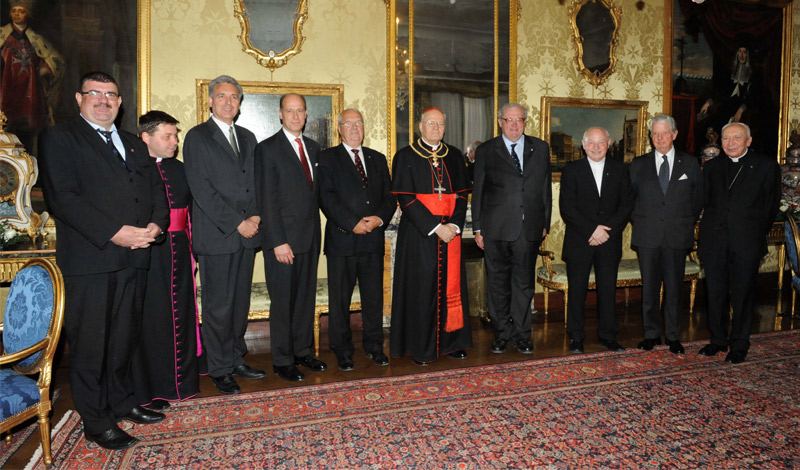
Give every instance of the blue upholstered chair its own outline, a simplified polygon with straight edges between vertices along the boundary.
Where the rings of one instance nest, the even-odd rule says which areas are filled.
[[[64,284],[62,274],[55,264],[45,259],[33,259],[26,264],[13,279],[6,303],[2,328],[2,354],[0,358],[0,434],[7,433],[10,441],[10,431],[16,426],[37,415],[41,437],[44,463],[51,464],[49,414],[51,410],[50,389],[53,359],[57,346],[63,321],[64,307]],[[38,380],[29,376],[38,374]]]
[[[798,244],[800,244],[800,239],[798,235],[798,229],[797,225],[791,216],[787,216],[784,226],[785,232],[785,238],[786,256],[788,259],[791,270],[792,277],[791,281],[792,285],[792,302],[791,315],[794,316],[795,307],[796,293],[800,288],[800,260],[798,257]]]

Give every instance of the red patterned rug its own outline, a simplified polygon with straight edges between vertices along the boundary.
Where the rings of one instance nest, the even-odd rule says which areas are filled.
[[[223,469],[368,468],[372,469],[613,468],[657,469],[706,468],[800,468],[800,330],[756,335],[746,363],[735,366],[694,353],[703,343],[688,344],[689,355],[674,356],[662,347],[650,352],[629,349],[622,353],[598,353],[378,379],[371,379],[221,397],[195,399],[171,407],[166,421],[152,426],[129,426],[128,430],[143,441],[125,452],[109,452],[85,441],[77,413],[68,414],[53,440],[54,468],[85,469]],[[44,469],[40,455],[27,468]]]

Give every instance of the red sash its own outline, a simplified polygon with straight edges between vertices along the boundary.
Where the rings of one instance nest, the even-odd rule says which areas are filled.
[[[185,208],[173,209],[170,210],[170,223],[168,231],[172,232],[179,231],[186,231],[188,227],[188,207]]]
[[[448,244],[447,275],[446,297],[447,301],[447,316],[445,326],[445,332],[451,332],[464,328],[463,311],[461,296],[461,235],[459,234]],[[457,195],[453,194],[440,194],[416,194],[416,197],[433,215],[451,217],[456,205]]]

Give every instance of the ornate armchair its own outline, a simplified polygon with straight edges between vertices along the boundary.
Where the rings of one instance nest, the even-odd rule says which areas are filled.
[[[51,409],[50,392],[53,359],[58,343],[63,321],[64,307],[64,282],[61,272],[53,262],[43,259],[33,259],[24,266],[13,280],[8,295],[2,328],[2,354],[0,358],[0,433],[8,433],[7,440],[11,437],[10,430],[34,416],[38,416],[38,424],[41,436],[44,463],[51,464],[49,413]],[[38,373],[38,380],[28,377]]]
[[[798,244],[800,244],[800,239],[798,235],[798,228],[795,222],[791,216],[787,216],[786,220],[784,223],[786,255],[790,263],[792,277],[791,281],[792,289],[791,316],[794,316],[795,307],[796,293],[800,288],[800,259],[798,259]]]

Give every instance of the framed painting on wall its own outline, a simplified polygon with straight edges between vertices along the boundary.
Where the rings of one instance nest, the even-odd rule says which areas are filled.
[[[667,32],[665,46],[664,109],[676,119],[679,132],[675,146],[697,156],[706,142],[705,136],[709,127],[719,134],[722,126],[730,122],[744,122],[751,128],[753,140],[751,148],[760,153],[780,159],[788,145],[789,126],[788,122],[792,42],[792,0],[774,0],[767,2],[748,0],[709,1],[701,4],[688,0],[666,0],[665,5]]]
[[[338,145],[339,139],[336,120],[343,109],[343,85],[285,83],[273,82],[240,81],[244,94],[236,124],[246,128],[255,134],[258,141],[260,142],[276,133],[281,127],[279,116],[279,101],[281,96],[288,93],[296,93],[305,97],[307,111],[307,118],[303,134],[320,144],[323,149]],[[208,102],[210,79],[197,79],[196,84],[197,112],[198,123],[207,121],[210,117]]]
[[[584,155],[581,143],[584,132],[591,127],[603,127],[609,132],[611,139],[607,157],[627,163],[635,157],[644,153],[647,146],[647,101],[615,100],[604,100],[554,97],[542,96],[540,137],[550,144],[552,172],[560,172],[569,162],[581,159]]]

